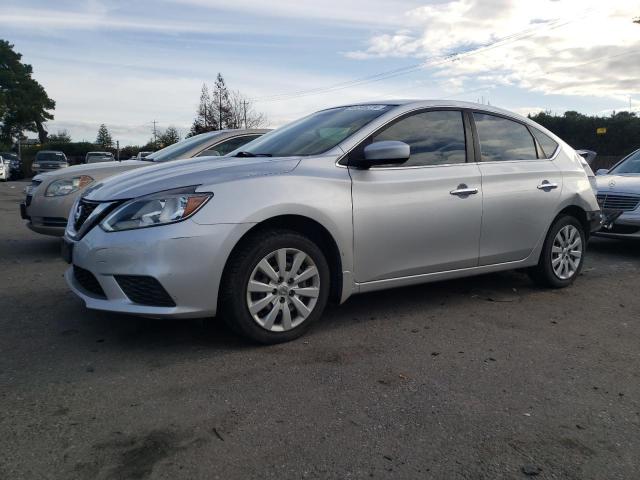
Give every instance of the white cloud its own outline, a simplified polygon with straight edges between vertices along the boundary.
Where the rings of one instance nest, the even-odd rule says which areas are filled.
[[[512,85],[539,92],[575,95],[594,95],[614,98],[640,92],[640,26],[632,21],[638,7],[627,0],[612,0],[604,4],[599,0],[541,0],[537,2],[508,0],[489,2],[477,0],[456,0],[443,3],[416,8],[405,13],[408,28],[371,37],[365,49],[347,53],[348,57],[358,59],[394,57],[413,57],[425,61],[425,67],[435,70],[437,76],[447,80],[460,75],[500,85]],[[450,56],[457,53],[455,62]]]

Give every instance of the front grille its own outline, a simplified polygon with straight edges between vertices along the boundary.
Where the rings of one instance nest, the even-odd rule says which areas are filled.
[[[84,199],[81,199],[74,214],[74,228],[77,232],[84,223],[91,214],[97,207],[100,203],[92,202],[88,201]],[[77,214],[79,209],[79,215]]]
[[[73,270],[74,276],[77,282],[81,285],[83,289],[100,297],[106,298],[106,296],[103,290],[95,276],[89,271],[75,265],[73,265]]]
[[[640,196],[636,195],[613,194],[599,193],[596,197],[601,208],[611,210],[630,211],[635,210],[640,202]]]
[[[132,302],[142,305],[164,307],[176,307],[175,303],[164,288],[157,279],[149,276],[125,275],[114,275],[116,281],[125,294]]]

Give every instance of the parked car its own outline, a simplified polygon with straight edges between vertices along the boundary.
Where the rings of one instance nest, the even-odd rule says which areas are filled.
[[[115,160],[114,155],[110,152],[103,152],[98,151],[94,152],[89,152],[86,154],[85,161],[86,164],[92,163],[107,162],[111,162]]]
[[[239,146],[255,139],[268,130],[232,130],[209,132],[189,138],[144,157],[144,160],[113,161],[72,166],[64,170],[35,176],[26,191],[26,197],[20,208],[22,218],[27,220],[27,226],[32,230],[39,233],[58,236],[63,235],[69,212],[74,201],[88,187],[118,173],[159,163],[201,155],[225,154]]]
[[[37,174],[48,172],[68,167],[69,165],[66,155],[60,151],[48,151],[44,150],[36,153],[35,158],[31,166],[32,171]]]
[[[153,154],[155,152],[147,151],[140,151],[142,152],[138,152],[138,154],[134,157],[138,160],[141,160]]]
[[[6,160],[8,159],[10,162],[10,179],[14,180],[23,178],[24,174],[22,170],[22,163],[19,157],[15,153],[7,152],[0,152],[0,156],[1,156]]]
[[[5,160],[3,156],[0,156],[0,179],[1,181],[5,181],[9,180],[11,175],[10,166],[10,160],[8,159]]]
[[[593,188],[593,173],[570,146],[530,119],[486,105],[446,101],[384,101],[379,103],[350,105],[319,111],[243,146],[219,162],[195,159],[154,167],[143,176],[127,171],[87,191],[73,206],[63,242],[63,255],[72,265],[65,274],[69,286],[89,308],[154,317],[207,317],[220,314],[235,330],[261,343],[273,343],[295,339],[320,317],[329,299],[342,303],[352,294],[511,269],[528,268],[536,281],[553,288],[569,286],[581,272],[588,235],[600,226],[600,212]]]
[[[604,227],[597,235],[615,238],[635,238],[640,239],[640,148],[624,158],[609,170],[601,169],[597,171],[597,180],[598,190],[597,197],[604,214]]]

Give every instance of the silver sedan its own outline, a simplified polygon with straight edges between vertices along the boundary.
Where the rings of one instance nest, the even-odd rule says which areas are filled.
[[[600,210],[594,193],[595,177],[584,160],[566,143],[529,119],[491,106],[449,101],[383,101],[321,110],[249,143],[218,162],[195,159],[150,167],[142,177],[131,171],[104,181],[99,188],[90,188],[74,207],[64,236],[64,257],[72,264],[66,273],[67,283],[89,308],[156,317],[223,317],[235,330],[263,344],[286,341],[303,334],[321,315],[328,301],[343,302],[353,294],[524,267],[538,283],[555,288],[568,286],[577,278],[584,263],[586,241],[590,233],[600,227]]]
[[[603,210],[605,219],[603,229],[598,232],[598,236],[605,236],[615,238],[633,238],[640,239],[640,149],[630,154],[609,170],[602,169],[597,172],[598,200]]]

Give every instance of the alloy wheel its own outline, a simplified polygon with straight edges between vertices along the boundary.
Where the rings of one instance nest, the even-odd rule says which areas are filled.
[[[268,254],[260,260],[251,273],[246,289],[246,301],[249,312],[256,323],[268,331],[279,332],[290,330],[302,324],[312,312],[317,302],[320,291],[320,274],[317,267],[309,255],[300,250],[292,248],[281,248]]]
[[[583,244],[581,235],[578,229],[573,225],[566,225],[558,231],[553,243],[551,255],[552,267],[555,274],[559,279],[564,280],[572,278],[578,270],[582,260],[583,250]]]

